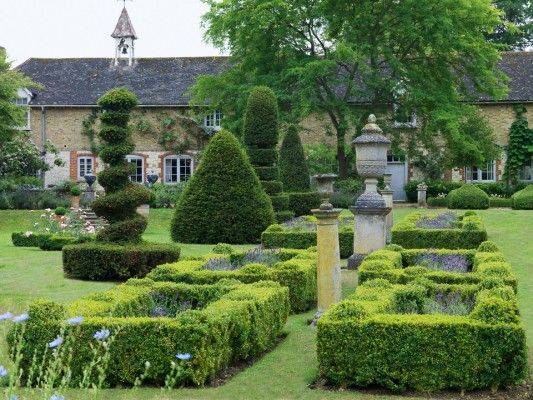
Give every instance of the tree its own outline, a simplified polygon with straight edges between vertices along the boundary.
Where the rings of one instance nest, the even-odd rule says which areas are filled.
[[[229,132],[224,130],[217,133],[210,141],[204,152],[200,165],[189,181],[176,207],[171,226],[171,236],[174,241],[185,243],[215,243],[222,242],[234,244],[240,244],[257,242],[261,234],[274,220],[274,213],[271,202],[262,187],[245,152],[238,140]]]
[[[516,119],[512,124],[510,128],[509,138],[509,142],[507,150],[507,159],[503,179],[510,185],[515,186],[518,181],[519,175],[526,162],[530,160],[531,155],[533,152],[533,129],[529,128],[527,119],[525,116],[526,110],[523,105],[518,105],[515,109],[516,115]]]
[[[326,128],[335,135],[340,177],[346,177],[349,169],[344,146],[348,138],[359,130],[362,120],[368,113],[382,110],[384,105],[396,103],[407,109],[415,110],[433,128],[445,126],[446,130],[431,129],[434,141],[465,137],[458,121],[464,117],[464,100],[471,99],[473,90],[497,98],[505,93],[504,75],[495,68],[499,57],[497,46],[485,40],[485,34],[502,22],[497,11],[488,0],[457,1],[453,0],[434,1],[354,0],[224,0],[204,0],[211,9],[202,17],[207,29],[205,37],[215,45],[232,53],[231,68],[219,76],[200,78],[193,89],[193,104],[208,102],[212,107],[232,108],[233,116],[227,112],[229,125],[242,117],[243,98],[254,84],[267,85],[276,91],[284,120],[297,121],[311,114],[323,115]],[[363,110],[353,106],[354,99],[362,100],[369,106]],[[412,137],[420,133],[410,129],[405,135]],[[462,165],[462,159],[453,159],[451,164]]]
[[[491,41],[503,45],[506,50],[523,50],[533,45],[533,2],[530,0],[496,0],[493,5],[503,12],[503,22],[495,28],[494,32],[487,35],[487,38]]]
[[[152,197],[151,192],[143,186],[131,183],[129,177],[132,173],[132,165],[126,161],[126,155],[131,154],[135,148],[129,124],[131,110],[137,106],[138,102],[136,95],[126,88],[116,88],[107,92],[98,100],[98,104],[102,109],[100,116],[101,127],[98,135],[101,142],[99,156],[107,165],[105,169],[98,174],[98,179],[106,194],[93,202],[91,207],[97,215],[105,218],[110,224],[98,233],[97,239],[104,242],[127,243],[138,243],[147,225],[147,219],[135,211],[139,205],[151,203]]]
[[[305,192],[310,190],[310,177],[309,170],[300,138],[297,127],[292,124],[287,130],[280,149],[280,175],[285,191],[292,192]]]

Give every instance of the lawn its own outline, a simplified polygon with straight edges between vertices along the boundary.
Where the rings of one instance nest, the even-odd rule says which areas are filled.
[[[314,312],[291,316],[286,327],[287,337],[271,352],[221,386],[215,388],[193,389],[180,389],[169,392],[158,389],[143,389],[136,391],[120,389],[108,390],[99,394],[98,398],[111,400],[128,399],[374,399],[391,399],[396,397],[389,395],[374,395],[357,392],[328,391],[314,390],[308,387],[316,375],[316,362],[314,341],[315,331],[305,323]],[[112,283],[83,282],[65,279],[62,273],[60,252],[45,252],[33,249],[16,248],[11,245],[10,232],[26,230],[35,214],[27,211],[0,211],[0,313],[7,311],[18,312],[24,310],[29,302],[36,298],[47,297],[57,301],[66,302],[90,292],[110,288]],[[533,223],[533,211],[488,210],[479,212],[484,219],[491,239],[497,243],[513,266],[519,280],[519,297],[522,315],[528,336],[530,366],[533,366],[533,259],[532,229]],[[171,216],[170,210],[152,210],[150,217],[150,223],[144,237],[148,241],[169,242],[168,230]],[[212,246],[196,245],[182,245],[183,255],[198,255],[209,251]],[[355,272],[344,271],[343,276],[343,292],[347,293],[355,287]],[[87,399],[87,393],[72,391],[67,393],[66,399]],[[395,209],[395,219],[399,219],[414,210],[407,208]],[[40,398],[37,392],[21,393],[21,400]],[[0,357],[0,364],[6,362],[4,351]]]

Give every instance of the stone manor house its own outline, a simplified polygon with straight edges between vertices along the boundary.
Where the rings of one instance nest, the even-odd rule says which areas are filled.
[[[137,167],[131,180],[145,183],[147,174],[156,173],[162,182],[169,184],[185,181],[190,177],[198,161],[199,150],[205,145],[213,131],[221,128],[222,114],[218,110],[205,116],[203,123],[194,122],[186,115],[190,107],[187,92],[198,76],[206,74],[217,74],[225,69],[227,57],[135,58],[135,43],[137,36],[125,7],[113,33],[115,53],[114,58],[95,58],[29,59],[17,68],[44,87],[41,91],[20,90],[18,104],[28,105],[26,130],[31,131],[34,142],[50,162],[54,155],[46,154],[45,143],[50,140],[59,150],[64,166],[53,168],[44,175],[46,187],[67,179],[82,181],[85,174],[100,171],[103,167],[97,156],[92,153],[90,140],[83,127],[96,107],[97,99],[110,88],[125,85],[139,96],[140,106],[133,117],[133,121],[144,121],[145,127],[157,127],[167,115],[181,115],[177,130],[183,146],[179,151],[167,151],[156,135],[134,129],[136,149],[127,159]],[[521,104],[526,107],[529,123],[533,126],[533,52],[505,52],[499,66],[510,78],[510,88],[507,100],[497,101],[480,98],[477,104],[494,129],[498,145],[504,147],[508,144],[509,128],[515,118],[514,105]],[[448,179],[479,182],[493,182],[501,180],[505,159],[491,161],[481,166],[466,166],[445,174]],[[390,153],[388,163],[397,200],[405,200],[403,185],[417,173],[407,160]],[[301,122],[309,134],[301,135],[304,142],[333,144],[333,138],[327,136],[322,122],[317,118],[309,118]],[[397,122],[398,127],[404,129],[417,129],[416,115],[412,115],[407,121]],[[532,181],[533,159],[524,165],[522,179]]]

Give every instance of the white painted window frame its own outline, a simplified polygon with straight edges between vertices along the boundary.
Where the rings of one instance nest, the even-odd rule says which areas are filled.
[[[222,124],[223,114],[221,110],[213,110],[215,111],[211,112],[204,117],[204,127],[212,129],[216,131],[218,131],[222,128]]]
[[[138,166],[136,164],[135,167],[135,174],[129,176],[130,181],[136,183],[143,184],[145,179],[145,162],[144,157],[137,155],[129,155],[127,156],[126,157],[126,161],[129,163],[135,160],[136,161],[141,161],[141,181],[136,180],[132,180],[132,176],[138,176],[137,170]]]
[[[89,173],[95,174],[94,173],[95,165],[95,159],[93,156],[87,155],[79,155],[77,158],[77,174],[78,180],[83,180],[85,175]],[[90,161],[91,166],[90,171],[87,171],[87,160],[91,160]],[[84,173],[82,176],[82,159],[84,162]]]
[[[533,182],[533,155],[531,155],[528,163],[523,165],[521,170],[520,173],[519,181],[524,182]],[[530,169],[530,174],[529,172],[530,178],[528,179],[524,178],[525,174],[525,169],[528,168]]]
[[[496,182],[496,160],[489,160],[486,164],[487,173],[489,168],[491,169],[492,179],[482,179],[482,172],[485,170],[478,167],[476,167],[477,173],[477,179],[473,180],[473,173],[474,171],[472,167],[468,166],[465,167],[465,181],[468,182],[480,183],[487,182]],[[490,167],[489,166],[490,163]]]
[[[163,160],[163,182],[166,184],[176,184],[182,182],[181,165],[180,166],[181,160],[190,160],[190,171],[189,180],[192,175],[194,170],[194,160],[191,156],[187,155],[168,155]],[[177,171],[177,181],[168,180],[167,177],[173,175],[168,173],[167,172],[167,160],[177,160],[177,167],[176,165]],[[187,181],[188,179],[182,180]]]
[[[31,109],[29,105],[32,99],[32,95],[30,91],[24,88],[18,90],[17,97],[15,100],[15,104],[22,107],[26,107],[26,125],[18,127],[19,130],[31,130]]]

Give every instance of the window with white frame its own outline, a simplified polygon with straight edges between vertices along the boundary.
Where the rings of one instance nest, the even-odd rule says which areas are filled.
[[[486,163],[482,168],[474,166],[465,167],[466,182],[486,182],[484,181],[492,182],[496,180],[496,165],[494,159]]]
[[[519,179],[522,181],[533,181],[533,156],[530,156],[529,160],[524,164],[520,173]]]
[[[127,161],[132,164],[134,168],[133,173],[130,177],[130,182],[141,183],[141,185],[144,181],[144,158],[139,156],[134,155],[130,155],[126,157]]]
[[[204,126],[208,128],[213,128],[211,129],[217,130],[221,129],[221,125],[223,116],[222,112],[220,110],[216,110],[206,115],[204,121]]]
[[[393,103],[394,126],[396,127],[417,128],[417,117],[415,112],[400,105],[401,104]]]
[[[15,104],[21,107],[24,107],[25,113],[25,125],[18,127],[21,129],[25,130],[29,130],[30,128],[30,109],[29,104],[31,99],[31,95],[30,92],[25,89],[21,89],[18,91],[18,95],[15,100]]]
[[[94,163],[94,158],[91,156],[79,156],[77,162],[78,175],[78,179],[83,179],[85,175],[91,174],[93,173]]]
[[[192,174],[193,162],[192,158],[189,156],[185,156],[173,155],[165,158],[164,163],[164,179],[165,183],[175,183],[188,181]]]

